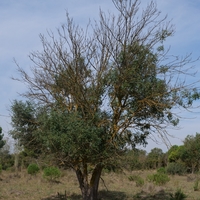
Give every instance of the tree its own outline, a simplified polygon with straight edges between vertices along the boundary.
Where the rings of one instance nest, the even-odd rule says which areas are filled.
[[[36,157],[37,157],[40,152],[39,143],[39,142],[35,133],[34,135],[34,131],[38,128],[38,124],[37,119],[39,114],[39,110],[37,108],[36,104],[32,103],[34,102],[26,101],[26,102],[14,100],[11,106],[11,124],[13,128],[9,133],[15,139],[19,146],[23,147],[22,150],[26,152],[29,156]]]
[[[196,169],[197,170],[198,170],[200,165],[200,134],[198,133],[197,132],[195,136],[191,135],[189,135],[185,138],[183,147],[181,153],[180,158],[181,156],[181,160],[185,163],[187,167],[191,169],[192,173],[194,173]]]
[[[6,142],[3,140],[3,136],[4,136],[2,133],[2,128],[0,126],[0,149],[4,147],[2,146],[4,146]]]
[[[179,146],[177,145],[173,145],[169,150],[167,153],[168,155],[168,161],[171,162],[175,162],[180,158],[179,151]]]
[[[84,200],[97,200],[99,181],[103,167],[117,158],[129,148],[135,148],[136,144],[146,144],[146,139],[150,134],[159,133],[164,139],[166,135],[165,127],[176,126],[179,120],[173,112],[173,108],[182,107],[188,109],[200,95],[193,84],[187,85],[185,81],[181,81],[181,76],[185,76],[190,74],[186,66],[190,61],[190,57],[186,56],[183,60],[176,57],[169,57],[164,48],[164,40],[173,34],[173,27],[166,21],[166,17],[161,18],[154,2],[149,3],[146,9],[140,10],[140,2],[136,0],[112,0],[118,14],[106,16],[100,9],[100,20],[89,27],[86,31],[75,25],[67,13],[67,23],[58,30],[58,40],[53,33],[48,33],[50,41],[44,36],[40,36],[44,51],[31,53],[30,58],[34,65],[31,69],[31,75],[22,68],[18,66],[21,79],[16,79],[28,84],[28,91],[22,95],[38,104],[43,112],[36,118],[38,126],[32,133],[37,135],[41,145],[42,151],[52,155],[62,164],[72,167],[76,173]],[[20,137],[27,139],[23,133]],[[88,167],[90,167],[91,174],[89,174]]]
[[[124,155],[123,155],[121,163],[120,163],[123,169],[133,170],[137,170],[146,169],[146,162],[145,164],[146,158],[146,154],[147,154],[145,150],[139,149],[135,149],[131,150],[127,150],[126,154]]]
[[[157,148],[153,148],[149,153],[147,156],[146,161],[147,166],[152,169],[155,169],[159,167],[162,167],[164,163],[164,154],[162,150],[162,149]]]

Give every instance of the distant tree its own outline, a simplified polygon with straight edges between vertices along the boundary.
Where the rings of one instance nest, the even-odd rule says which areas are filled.
[[[138,170],[145,169],[146,167],[145,165],[147,152],[145,150],[137,149],[130,149],[132,150],[127,150],[126,154],[122,156],[122,162],[121,166],[126,169],[131,170]]]
[[[14,163],[14,158],[10,151],[10,146],[8,138],[7,138],[3,141],[5,141],[5,145],[0,149],[0,165],[1,165],[3,170],[7,170],[5,169],[12,167]]]
[[[149,153],[147,156],[146,161],[146,166],[147,164],[148,168],[155,169],[159,167],[162,167],[164,162],[164,154],[162,150],[163,149],[157,148],[153,148]]]
[[[37,106],[33,102],[27,101],[25,102],[14,100],[11,106],[11,124],[13,128],[9,133],[16,141],[17,148],[18,148],[22,147],[20,151],[25,151],[28,156],[33,157],[37,157],[40,152],[41,154],[40,142],[39,144],[38,138],[35,133],[35,129],[36,131],[38,127],[38,111]]]
[[[5,143],[6,143],[4,139],[3,141],[3,136],[4,136],[2,132],[2,128],[0,126],[0,149],[4,147]]]
[[[21,77],[20,81],[28,85],[28,91],[22,95],[30,100],[34,100],[36,104],[42,106],[43,113],[37,117],[37,123],[33,123],[31,115],[27,115],[32,124],[22,125],[23,131],[28,127],[28,134],[18,133],[14,126],[13,135],[17,133],[21,141],[25,140],[31,149],[30,141],[35,141],[35,137],[39,139],[38,148],[50,155],[61,164],[73,168],[77,176],[82,194],[84,200],[96,200],[101,172],[104,166],[116,159],[130,148],[138,144],[146,144],[146,139],[149,134],[160,133],[163,139],[166,134],[166,127],[177,125],[179,120],[175,114],[173,108],[182,107],[187,109],[192,105],[193,101],[199,98],[199,93],[194,84],[186,85],[185,76],[189,74],[189,69],[185,67],[190,61],[190,57],[186,56],[183,60],[173,56],[169,58],[164,48],[164,40],[173,34],[173,27],[166,21],[166,17],[161,18],[154,2],[149,3],[146,9],[140,10],[140,2],[136,0],[112,0],[118,14],[108,16],[100,10],[100,20],[85,31],[74,24],[73,20],[67,15],[67,22],[58,32],[58,40],[53,33],[49,33],[50,41],[41,35],[43,52],[34,52],[29,56],[34,65],[30,75],[22,67],[18,68]],[[34,134],[31,133],[33,124]]]
[[[181,151],[181,155],[180,155],[182,160],[186,165],[189,169],[190,167],[193,174],[196,171],[194,170],[198,170],[200,166],[200,133],[196,133],[196,135],[189,135],[185,138],[184,142],[184,146]]]
[[[168,155],[168,161],[171,162],[176,162],[180,157],[180,155],[178,151],[179,147],[178,145],[173,145],[169,150],[167,153]]]

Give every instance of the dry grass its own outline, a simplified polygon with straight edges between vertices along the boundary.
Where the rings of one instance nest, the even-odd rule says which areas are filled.
[[[156,186],[152,183],[148,183],[146,180],[147,175],[153,173],[153,171],[133,171],[135,172],[114,173],[104,173],[100,182],[100,194],[101,200],[123,200],[140,199],[147,200],[156,199],[160,199],[164,200],[169,198],[169,193],[173,193],[179,188],[188,196],[187,200],[200,200],[200,191],[194,191],[194,184],[197,176],[170,176],[170,182],[163,186]],[[3,171],[1,175],[0,184],[0,199],[7,200],[31,200],[52,199],[48,197],[56,196],[57,192],[62,193],[66,192],[68,199],[75,200],[80,200],[81,198],[80,190],[74,172],[67,170],[69,171],[63,171],[63,175],[57,183],[51,183],[43,179],[42,174],[37,174],[36,176],[32,176],[28,175],[26,171],[18,172],[19,173],[11,172],[7,172]],[[128,177],[132,175],[138,175],[145,180],[144,186],[140,187],[136,187],[135,181],[129,181]]]

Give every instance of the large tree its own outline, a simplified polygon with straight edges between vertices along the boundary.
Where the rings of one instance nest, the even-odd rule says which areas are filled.
[[[141,8],[139,0],[113,0],[113,4],[116,9],[115,15],[107,15],[100,9],[100,20],[90,25],[85,30],[76,25],[67,13],[67,22],[58,31],[58,39],[52,32],[48,33],[48,40],[44,35],[40,36],[44,51],[31,53],[30,58],[33,63],[32,72],[27,72],[21,67],[17,66],[21,77],[19,80],[28,85],[28,91],[22,95],[40,106],[41,113],[37,118],[37,129],[32,130],[31,134],[37,135],[43,151],[53,155],[62,164],[72,167],[76,173],[84,200],[96,200],[101,172],[104,166],[113,161],[128,148],[133,147],[137,144],[146,144],[146,139],[149,135],[158,133],[162,138],[166,138],[166,127],[178,125],[178,119],[174,112],[173,108],[182,107],[186,109],[191,106],[193,101],[199,98],[199,94],[193,84],[187,85],[184,78],[191,73],[186,66],[191,60],[188,56],[182,59],[168,55],[164,48],[164,40],[173,34],[173,29],[170,23],[166,22],[166,17],[162,18],[154,2],[150,2],[145,9]]]

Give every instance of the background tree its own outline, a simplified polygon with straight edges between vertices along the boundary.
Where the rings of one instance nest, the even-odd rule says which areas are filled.
[[[180,158],[179,151],[178,153],[179,146],[178,145],[174,145],[168,150],[167,155],[168,153],[168,161],[171,162],[175,162]]]
[[[180,156],[182,160],[191,171],[193,173],[196,171],[194,170],[199,170],[200,162],[200,134],[198,133],[197,132],[195,136],[191,135],[189,135],[185,138],[184,143],[184,147],[181,152],[181,154]]]
[[[181,60],[177,57],[168,57],[163,45],[164,40],[173,34],[173,27],[166,21],[166,17],[161,18],[154,1],[147,5],[146,9],[140,9],[140,2],[136,0],[112,0],[117,11],[116,15],[107,15],[100,9],[100,19],[85,31],[74,24],[73,20],[67,15],[67,22],[58,32],[58,40],[53,33],[48,33],[50,42],[44,36],[40,36],[43,47],[43,52],[34,52],[29,56],[34,65],[29,75],[22,67],[17,68],[22,78],[18,79],[28,85],[28,91],[23,96],[36,102],[43,111],[37,118],[38,126],[34,131],[43,145],[38,147],[48,154],[55,155],[60,164],[72,167],[76,173],[84,200],[92,200],[97,199],[97,192],[102,169],[115,158],[125,152],[128,147],[133,147],[137,144],[146,144],[146,139],[149,134],[158,133],[165,139],[166,134],[165,127],[178,125],[178,120],[172,109],[178,107],[189,108],[194,100],[200,98],[194,84],[186,85],[185,76],[190,72],[184,66],[191,60],[187,56]],[[31,141],[23,133],[20,137],[25,138],[27,142]],[[90,177],[88,167],[92,168]],[[13,136],[17,133],[14,126]],[[181,82],[181,75],[185,77]],[[168,58],[169,64],[165,63]]]
[[[147,152],[144,150],[138,149],[134,149],[132,150],[128,150],[124,156],[123,154],[121,166],[124,168],[122,169],[132,170],[130,171],[134,170],[137,170],[146,169],[146,160]]]
[[[147,164],[148,168],[153,169],[157,169],[158,167],[162,167],[164,164],[164,154],[162,150],[162,149],[157,148],[153,148],[149,153],[147,156],[146,161],[146,166]]]
[[[2,128],[0,126],[0,149],[3,148],[3,147],[5,144],[6,143],[4,139],[3,141],[3,137],[4,135],[2,133]]]
[[[7,137],[4,141],[5,145],[1,148],[0,149],[0,165],[1,165],[3,170],[5,170],[13,166],[14,162],[14,160],[13,156],[10,151],[10,149],[11,143],[10,145],[9,141]]]
[[[30,157],[37,157],[40,152],[39,143],[37,137],[34,133],[34,131],[38,128],[38,124],[37,120],[39,112],[39,110],[36,105],[32,102],[28,101],[25,102],[14,100],[11,106],[11,124],[13,128],[9,133],[16,140],[17,146],[22,147],[22,151],[26,152]]]

